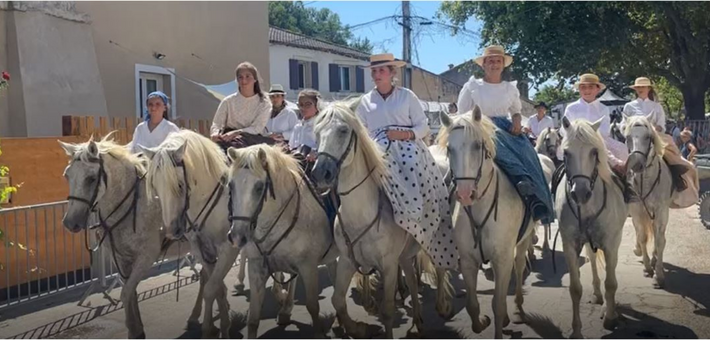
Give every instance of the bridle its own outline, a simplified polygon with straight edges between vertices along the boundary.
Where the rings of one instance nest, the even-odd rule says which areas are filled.
[[[553,159],[556,158],[556,148],[559,148],[560,144],[560,140],[558,132],[555,131],[554,133],[558,135],[557,142],[553,144],[551,141],[550,135],[554,132],[551,129],[546,136],[544,140],[546,152],[549,154],[547,155],[553,158]]]
[[[330,191],[330,196],[333,203],[337,202],[339,197],[344,197],[352,193],[368,180],[374,171],[375,167],[370,168],[366,176],[354,186],[346,191],[340,192],[337,189],[341,167],[345,159],[346,159],[352,151],[354,156],[357,152],[357,136],[355,132],[351,130],[351,136],[346,149],[340,157],[336,157],[324,151],[319,151],[318,156],[323,156],[336,162],[336,176],[333,181],[333,187]],[[378,209],[376,214],[372,221],[352,240],[346,231],[345,222],[338,208],[336,214],[343,228],[341,228],[344,240],[348,249],[348,256],[353,263],[357,271],[363,275],[372,275],[375,271],[374,266],[369,272],[365,273],[361,271],[362,265],[356,260],[354,252],[354,245],[361,240],[366,233],[376,225],[379,227],[382,213],[384,207],[383,203],[384,193],[381,188],[378,191]],[[367,163],[367,158],[365,158],[366,166],[369,167]],[[390,141],[389,145],[393,144]]]
[[[606,183],[602,180],[603,192],[603,199],[602,204],[597,212],[590,217],[583,219],[581,212],[581,206],[577,201],[576,196],[571,197],[570,191],[575,179],[583,179],[589,181],[590,185],[590,191],[593,192],[599,175],[598,166],[599,162],[598,153],[595,159],[595,165],[590,177],[584,174],[576,174],[568,178],[565,188],[565,192],[567,204],[578,223],[578,227],[585,235],[593,251],[596,253],[598,248],[594,243],[591,236],[590,226],[594,224],[606,207],[607,201],[607,188]],[[565,169],[567,168],[566,164],[568,157],[565,157]],[[573,201],[576,205],[576,210],[572,205]]]
[[[482,246],[482,231],[493,214],[493,222],[497,221],[497,217],[499,197],[499,173],[494,166],[491,170],[490,179],[481,194],[474,198],[475,201],[485,196],[495,177],[496,181],[495,190],[493,199],[482,222],[476,223],[470,206],[463,207],[468,218],[474,240],[474,247],[478,247],[481,259],[484,264],[488,262],[485,258]],[[458,181],[465,180],[473,180],[476,189],[482,177],[484,161],[491,159],[491,152],[482,144],[481,148],[480,161],[478,167],[477,173],[475,177],[458,177],[453,174],[452,166],[449,166],[449,171],[451,178],[451,186],[449,190],[449,199],[452,199],[457,188]],[[450,131],[462,129],[465,127],[460,126],[455,126]],[[447,158],[450,159],[450,153],[447,149]]]
[[[657,173],[656,177],[647,193],[644,196],[644,176],[646,168],[650,167],[656,159],[656,152],[652,153],[653,139],[650,135],[647,147],[646,152],[642,152],[637,150],[630,151],[630,155],[639,154],[643,156],[646,161],[644,166],[644,170],[639,174],[640,180],[640,189],[639,196],[642,204],[645,210],[651,219],[655,220],[656,215],[648,206],[647,200],[660,182],[661,174],[662,167],[660,163],[659,164]],[[649,154],[651,156],[649,159]]]
[[[99,163],[98,177],[91,198],[87,199],[77,196],[69,195],[66,200],[80,202],[89,206],[90,212],[96,212],[98,217],[99,222],[85,228],[85,248],[92,254],[100,248],[107,236],[108,236],[111,247],[114,263],[119,274],[125,281],[129,276],[124,275],[118,263],[116,254],[118,253],[122,256],[115,245],[115,241],[113,235],[113,230],[129,217],[132,212],[133,216],[133,231],[136,232],[137,216],[137,205],[139,198],[139,186],[146,174],[140,175],[136,168],[136,178],[134,183],[131,188],[121,200],[104,219],[101,215],[101,211],[97,208],[98,202],[98,195],[102,182],[106,190],[108,189],[108,177],[105,170],[103,157],[99,154],[97,158],[88,160],[90,163]],[[102,236],[94,247],[89,246],[88,230],[93,230],[100,227],[105,231]],[[112,224],[106,223],[132,196],[133,198],[129,208]]]

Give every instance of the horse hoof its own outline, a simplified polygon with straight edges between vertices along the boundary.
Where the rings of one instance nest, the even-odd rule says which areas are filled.
[[[199,330],[201,327],[201,322],[200,324],[199,320],[188,320],[186,328],[186,330],[190,331],[193,330]]]
[[[290,324],[291,322],[291,315],[289,314],[278,314],[277,319],[277,324],[281,326],[285,326]]]
[[[664,279],[660,279],[656,276],[654,279],[654,284],[653,282],[654,288],[659,289],[663,289],[665,284],[665,280]]]
[[[603,322],[603,327],[607,330],[613,330],[617,327],[619,322],[618,317],[614,317],[612,318],[605,318]]]
[[[633,252],[635,256],[640,257],[642,256],[642,254],[641,250],[637,247],[638,248],[635,248]]]
[[[436,308],[437,312],[442,319],[447,320],[447,321],[452,319],[454,315],[453,304],[451,303],[447,303],[442,307],[437,305]]]
[[[644,276],[648,278],[650,278],[654,276],[654,271],[652,270],[644,270]]]
[[[591,300],[590,303],[598,305],[603,305],[603,297],[600,295],[593,295]]]
[[[235,284],[234,287],[236,295],[242,295],[244,294],[245,286],[244,284]]]
[[[486,315],[483,316],[478,319],[478,322],[473,321],[472,326],[472,331],[477,334],[479,334],[489,326],[491,322],[491,318]]]
[[[146,339],[146,336],[144,331],[142,332],[135,337],[135,339]]]
[[[581,333],[574,333],[574,332],[570,335],[570,339],[582,339],[584,338]]]
[[[532,240],[532,244],[537,244],[539,240],[538,236],[534,234],[533,233]]]
[[[362,339],[371,337],[368,331],[368,324],[363,322],[355,322],[354,329],[352,332],[347,332],[349,333],[355,338]]]
[[[522,310],[514,312],[512,319],[512,323],[515,324],[524,324],[525,322],[525,313]]]
[[[507,312],[505,316],[504,315],[503,324],[503,328],[507,327],[510,323],[510,318],[507,314]]]

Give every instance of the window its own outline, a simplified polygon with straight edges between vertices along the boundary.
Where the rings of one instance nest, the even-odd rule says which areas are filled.
[[[342,66],[339,68],[340,74],[340,87],[341,91],[345,92],[349,92],[351,90],[350,75],[351,71],[351,67],[347,66]]]
[[[298,75],[299,89],[311,88],[312,86],[311,67],[311,63],[306,61],[298,61]]]
[[[176,111],[176,93],[174,69],[167,69],[162,67],[149,65],[135,64],[136,97],[136,115],[142,119],[147,109],[146,104],[146,99],[149,93],[156,91],[163,91],[170,99],[170,110],[171,120],[177,116]]]

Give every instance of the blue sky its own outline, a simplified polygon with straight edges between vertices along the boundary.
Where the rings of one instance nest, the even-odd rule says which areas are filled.
[[[461,36],[451,36],[450,32],[436,25],[431,25],[422,30],[418,37],[413,37],[413,50],[412,63],[434,73],[440,73],[448,69],[448,64],[456,65],[470,59],[479,54],[480,39],[471,35]],[[339,14],[342,23],[352,26],[393,15],[401,15],[401,1],[305,1],[306,6],[314,8],[327,8]],[[370,25],[360,27],[353,30],[354,35],[362,38],[366,37],[375,45],[374,53],[380,53],[384,52],[393,53],[397,58],[402,58],[402,27],[396,23],[394,19],[390,19]],[[433,19],[440,5],[438,1],[410,1],[411,14]],[[470,18],[465,27],[469,30],[479,33],[480,23]]]

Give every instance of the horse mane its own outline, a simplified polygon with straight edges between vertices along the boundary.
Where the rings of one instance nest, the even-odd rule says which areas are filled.
[[[666,143],[661,138],[655,128],[647,118],[643,116],[633,116],[626,118],[628,119],[625,125],[625,129],[624,133],[625,137],[629,133],[631,128],[635,126],[642,126],[651,132],[651,136],[653,143],[655,152],[658,156],[663,157],[665,151]]]
[[[239,149],[233,149],[237,151],[229,154],[236,157],[232,157],[233,167],[244,168],[248,169],[257,176],[262,177],[266,177],[266,173],[258,153],[263,152],[266,156],[266,162],[271,179],[276,188],[283,187],[295,177],[297,179],[302,176],[302,171],[297,160],[291,156],[283,152],[282,148],[275,146],[271,146],[261,144]]]
[[[446,149],[450,133],[455,128],[462,127],[467,137],[471,139],[482,138],[487,151],[490,153],[491,158],[494,158],[496,154],[495,139],[495,124],[486,116],[482,116],[480,121],[473,120],[473,116],[470,112],[466,114],[451,116],[452,124],[448,127],[441,130],[437,138],[437,142],[441,148]]]
[[[370,138],[369,133],[353,109],[360,101],[360,97],[356,97],[348,100],[334,102],[323,109],[316,118],[315,125],[315,133],[318,134],[335,119],[340,120],[347,124],[355,134],[359,143],[358,150],[362,152],[368,165],[373,168],[372,173],[372,177],[381,188],[385,186],[384,177],[388,174],[384,162],[383,153],[375,141]]]
[[[562,142],[562,148],[564,149],[573,142],[591,145],[598,150],[598,162],[597,167],[599,177],[609,184],[612,180],[612,174],[608,162],[607,149],[603,139],[597,130],[594,129],[591,123],[585,120],[577,120],[572,122],[570,127],[565,129],[566,135]]]
[[[159,176],[164,178],[175,195],[179,194],[178,172],[183,172],[175,166],[175,162],[168,151],[177,149],[186,143],[183,161],[189,177],[185,180],[191,183],[203,183],[210,180],[217,180],[228,171],[227,159],[220,147],[209,139],[191,130],[182,130],[171,133],[158,148],[159,148],[150,164],[147,176],[148,183],[152,183],[154,177]],[[154,197],[153,186],[149,184],[149,194]]]
[[[107,154],[120,161],[126,162],[135,167],[139,174],[141,176],[146,173],[148,162],[141,154],[132,154],[128,148],[115,142],[113,136],[116,131],[112,131],[100,140],[95,142],[100,154]],[[93,136],[86,142],[75,144],[69,143],[77,148],[74,156],[74,160],[79,160],[83,162],[87,162],[91,161],[89,157],[88,148],[89,143],[93,140]]]

